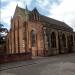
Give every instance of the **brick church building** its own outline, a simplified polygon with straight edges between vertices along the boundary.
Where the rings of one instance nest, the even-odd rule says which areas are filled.
[[[37,9],[35,8],[31,11],[28,10],[26,6],[26,9],[25,9],[18,7],[18,6],[17,4],[15,12],[12,18],[11,19],[11,27],[7,36],[6,44],[7,50],[7,54],[9,54],[22,53],[31,51],[32,52],[32,56],[46,56],[59,54],[63,53],[67,53],[74,52],[75,50],[75,36],[72,28],[67,25],[66,23],[50,18],[39,13]]]

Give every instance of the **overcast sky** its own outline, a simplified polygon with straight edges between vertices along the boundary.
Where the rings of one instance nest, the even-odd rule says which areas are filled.
[[[49,17],[62,21],[66,22],[69,26],[71,26],[74,30],[75,32],[75,0],[1,0],[0,5],[0,10],[1,8],[0,12],[1,16],[0,17],[1,17],[0,22],[5,25],[5,28],[6,26],[9,30],[10,26],[10,20],[11,16],[13,16],[17,3],[18,5],[19,6],[23,8],[25,8],[26,4],[27,4],[29,10],[32,10],[35,6],[37,8],[40,13]]]

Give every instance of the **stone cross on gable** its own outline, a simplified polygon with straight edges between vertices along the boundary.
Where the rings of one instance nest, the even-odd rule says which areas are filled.
[[[28,13],[28,9],[26,4],[25,15],[25,21],[27,22],[29,18]]]

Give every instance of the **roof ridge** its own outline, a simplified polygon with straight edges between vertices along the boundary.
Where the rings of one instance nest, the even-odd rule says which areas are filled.
[[[40,14],[40,15],[53,20],[56,21],[63,23],[63,21],[60,21],[56,19],[54,19],[50,17]]]
[[[36,11],[37,10],[39,14],[40,20],[41,22],[46,22],[46,23],[49,23],[49,26],[50,24],[53,24],[61,29],[61,28],[64,28],[65,30],[72,30],[72,28],[68,25],[65,22],[61,21],[60,20],[54,19],[48,16],[42,15],[41,13],[40,14],[36,7],[32,11],[28,10],[29,13],[30,15],[32,13],[32,11],[34,11],[34,10]],[[20,7],[18,7],[24,13],[26,9]],[[36,9],[36,10],[35,10]]]

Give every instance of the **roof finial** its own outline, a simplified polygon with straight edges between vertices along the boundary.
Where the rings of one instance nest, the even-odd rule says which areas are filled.
[[[12,20],[12,15],[11,18]]]
[[[26,3],[26,10],[28,10],[27,5]]]
[[[18,8],[18,4],[17,2],[17,6]]]

